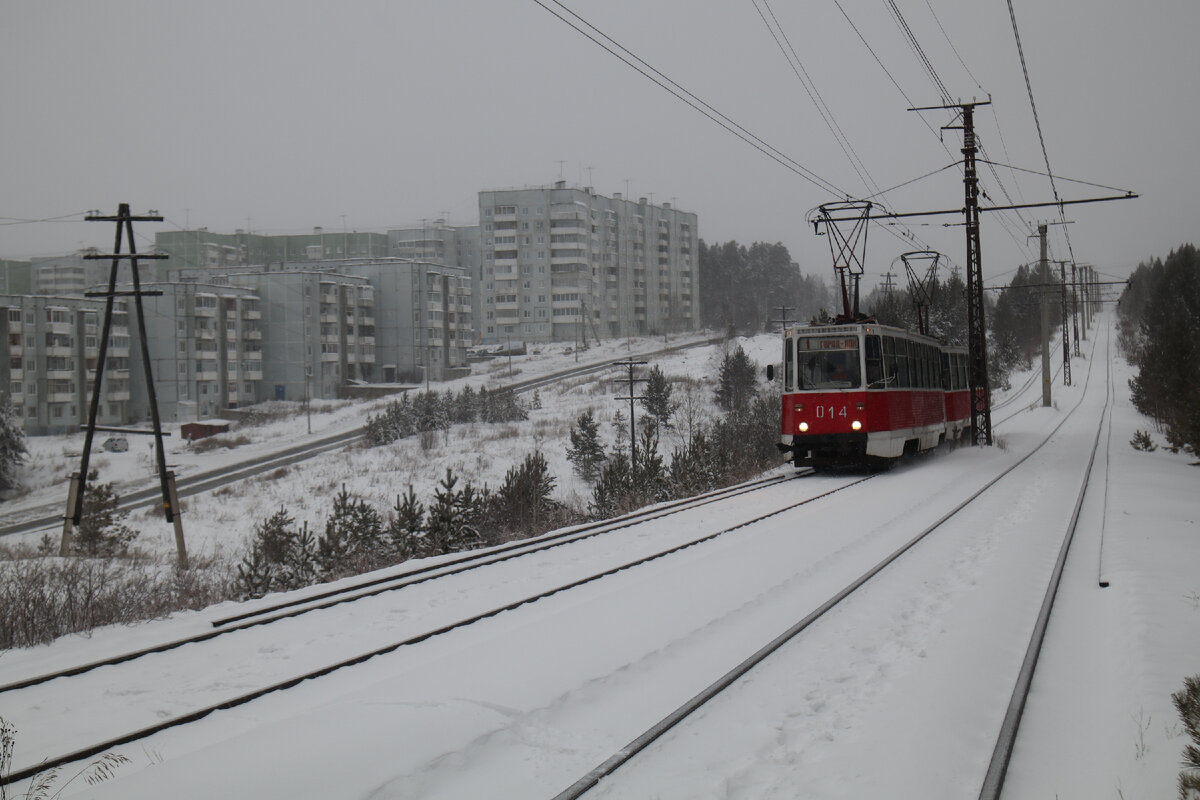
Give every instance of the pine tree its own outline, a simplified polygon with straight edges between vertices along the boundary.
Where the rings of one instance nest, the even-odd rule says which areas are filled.
[[[386,531],[392,556],[400,560],[406,560],[415,556],[420,552],[422,539],[425,529],[425,509],[417,499],[412,484],[409,484],[407,494],[399,495]]]
[[[555,479],[550,473],[545,457],[540,452],[536,451],[527,455],[521,465],[509,469],[501,486],[490,498],[489,506],[491,521],[506,538],[514,536],[520,538],[538,534],[550,529],[560,507],[551,497],[555,484]]]
[[[656,430],[652,425],[643,429],[637,452],[637,458],[631,479],[629,502],[633,509],[666,500],[670,494],[666,471],[662,457],[658,450],[658,436]]]
[[[715,488],[717,483],[709,440],[704,430],[699,430],[693,434],[684,447],[674,451],[667,474],[667,479],[672,496],[676,498],[692,497]]]
[[[433,502],[428,510],[427,530],[423,555],[436,555],[467,550],[481,545],[482,541],[477,527],[481,501],[480,497],[469,483],[461,490],[456,489],[459,480],[448,467],[446,473],[435,492]]]
[[[671,401],[672,388],[661,369],[656,365],[649,371],[643,393],[642,404],[649,416],[659,428],[671,428],[671,418],[679,405]]]
[[[1179,776],[1178,784],[1180,800],[1195,800],[1200,797],[1200,675],[1185,678],[1185,687],[1172,695],[1172,700],[1182,720],[1184,729],[1191,742],[1184,749],[1183,770]]]
[[[352,497],[344,487],[335,498],[332,511],[326,522],[324,533],[317,542],[316,563],[322,577],[327,580],[345,573],[369,569],[376,565],[384,550],[382,539],[383,527],[378,512],[366,502]]]
[[[725,356],[721,364],[715,398],[718,405],[724,410],[732,412],[740,412],[746,410],[754,392],[757,380],[755,365],[739,344],[735,351]]]
[[[108,557],[125,554],[136,535],[136,531],[122,523],[128,513],[118,509],[120,498],[110,483],[98,484],[98,471],[90,470],[85,493],[81,520],[71,544],[74,554],[92,557]]]
[[[566,455],[578,476],[589,484],[594,484],[598,477],[607,457],[599,435],[599,425],[590,409],[581,413],[569,434],[570,446],[567,450]]]
[[[0,489],[10,489],[17,485],[17,470],[23,463],[28,453],[25,442],[24,431],[14,413],[10,398],[6,396],[0,403]]]
[[[629,499],[632,489],[630,460],[624,452],[616,451],[603,468],[594,488],[590,508],[592,518],[598,520],[609,519],[630,510]]]

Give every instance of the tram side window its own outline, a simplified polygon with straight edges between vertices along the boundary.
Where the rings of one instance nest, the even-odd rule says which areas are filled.
[[[867,388],[879,388],[884,385],[883,376],[883,362],[880,336],[865,336],[865,352]]]
[[[784,389],[789,390],[794,388],[794,365],[795,361],[794,354],[794,340],[787,337],[784,341]]]
[[[896,339],[896,346],[897,378],[896,385],[900,388],[910,388],[910,369],[911,361],[909,351],[909,344],[908,340],[902,339]]]
[[[956,388],[960,390],[964,390],[968,388],[969,382],[966,357],[961,354],[957,354],[958,378],[958,384]]]
[[[883,337],[883,353],[884,363],[885,385],[892,389],[896,386],[897,371],[895,351],[895,339],[892,337]]]
[[[944,391],[948,391],[953,388],[954,370],[954,355],[947,353],[940,353],[941,381],[941,386]]]

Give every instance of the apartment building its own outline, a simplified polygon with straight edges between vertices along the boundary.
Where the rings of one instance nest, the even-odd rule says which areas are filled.
[[[481,311],[475,322],[484,343],[518,339],[529,341],[561,341],[691,331],[699,326],[698,230],[696,214],[675,209],[670,203],[655,205],[643,197],[635,202],[616,194],[612,198],[596,194],[591,188],[569,187],[561,180],[549,187],[480,191],[479,200],[482,252],[480,281]]]
[[[185,422],[219,416],[222,410],[253,404],[261,400],[264,358],[262,312],[258,296],[248,289],[200,282],[166,282],[143,285],[145,291],[160,291],[162,295],[142,297],[146,326],[146,338],[160,420]],[[131,419],[150,419],[149,377],[145,373],[138,344],[139,353],[132,361],[133,389],[129,411]]]
[[[155,234],[155,248],[158,253],[168,255],[169,259],[158,262],[160,279],[167,278],[167,270],[190,269],[215,269],[329,259],[388,257],[389,241],[387,234],[352,231],[335,231],[316,226],[311,233],[276,235],[253,234],[240,229],[231,234],[213,233],[204,228],[175,231],[160,231]]]
[[[0,324],[4,325],[0,341],[0,389],[5,392],[27,435],[70,433],[86,423],[99,357],[99,348],[105,301],[73,297],[30,295],[4,295],[0,297]],[[117,298],[114,305],[97,418],[100,424],[116,425],[138,418],[129,409],[131,397],[131,349],[129,301]]]
[[[112,263],[111,259],[98,259],[86,258],[98,254],[96,248],[89,248],[61,256],[39,257],[31,260],[32,293],[59,296],[82,296],[86,290],[93,288],[106,288],[109,280]],[[138,278],[143,283],[155,279],[153,260],[143,260],[138,263]],[[129,280],[131,265],[126,259],[120,266],[118,275]]]
[[[344,382],[377,382],[376,350],[375,290],[369,281],[360,277],[310,269],[304,264],[293,264],[269,271],[258,270],[230,273],[226,277],[230,285],[249,289],[260,299],[262,308],[263,354],[262,392],[259,400],[303,400],[307,398],[334,398]]]

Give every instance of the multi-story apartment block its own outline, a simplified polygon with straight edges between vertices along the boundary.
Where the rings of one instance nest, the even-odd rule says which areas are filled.
[[[28,261],[0,259],[0,294],[7,295],[32,294],[32,264]]]
[[[642,335],[695,330],[699,324],[697,215],[640,198],[636,203],[616,194],[612,198],[595,194],[590,188],[568,188],[563,180],[550,187],[480,191],[479,198],[482,249],[481,312],[476,324],[485,343],[517,338],[529,341],[571,341],[589,337]]]
[[[376,309],[377,359],[380,369],[378,380],[384,382],[425,379],[444,380],[467,373],[467,350],[474,340],[472,309],[472,281],[468,269],[454,265],[399,259],[376,259],[325,265],[344,274],[364,276],[375,288]]]
[[[260,298],[264,312],[262,319],[264,363],[261,400],[296,400],[337,397],[338,388],[349,381],[377,381],[376,349],[375,289],[365,278],[307,269],[307,265],[295,264],[280,270],[229,273],[227,279],[231,285],[247,288]]]
[[[97,366],[105,302],[75,297],[0,295],[0,324],[4,325],[0,343],[0,390],[4,391],[24,426],[26,434],[69,433],[86,423]],[[131,397],[131,369],[128,300],[115,299],[104,374],[96,417],[101,424],[120,424],[132,418],[128,407]]]
[[[261,235],[239,230],[232,234],[212,233],[205,228],[155,233],[156,252],[170,256],[169,260],[159,261],[160,277],[167,278],[166,270],[228,268],[327,259],[366,258],[386,257],[390,254],[387,234],[351,231],[334,232],[316,226],[311,234],[275,235]]]
[[[82,296],[87,289],[107,287],[111,269],[112,260],[84,258],[98,253],[94,247],[66,255],[34,258],[31,262],[33,293],[60,296]],[[153,261],[144,260],[138,263],[139,280],[144,283],[154,278]],[[126,261],[120,266],[119,276],[129,276],[130,262]]]
[[[212,284],[172,282],[143,285],[144,291],[162,291],[162,295],[142,297],[146,323],[146,335],[160,420],[188,421],[218,416],[223,409],[254,404],[261,399],[259,386],[263,380],[263,333],[261,304],[256,294],[248,289]],[[148,419],[150,415],[148,384],[140,355],[132,361],[135,379],[130,412],[133,419]]]

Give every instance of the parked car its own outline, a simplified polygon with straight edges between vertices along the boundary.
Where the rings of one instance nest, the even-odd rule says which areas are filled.
[[[110,452],[124,452],[128,451],[129,447],[128,441],[125,437],[115,436],[105,440],[102,446],[105,451]]]

